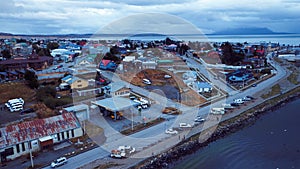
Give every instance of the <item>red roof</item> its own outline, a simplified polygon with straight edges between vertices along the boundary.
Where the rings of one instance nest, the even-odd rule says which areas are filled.
[[[104,66],[106,66],[111,62],[113,61],[109,60],[102,59],[102,61],[101,61]]]

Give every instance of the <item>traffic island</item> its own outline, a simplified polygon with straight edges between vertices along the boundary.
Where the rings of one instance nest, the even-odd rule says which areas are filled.
[[[127,136],[143,130],[156,125],[165,121],[165,119],[163,118],[157,118],[157,119],[144,123],[140,123],[130,128],[126,129],[122,131],[121,130],[121,134],[126,135],[127,135]]]

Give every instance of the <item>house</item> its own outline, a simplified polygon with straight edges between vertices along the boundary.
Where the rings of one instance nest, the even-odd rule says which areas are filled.
[[[142,62],[142,69],[156,69],[157,65],[158,64],[154,61],[145,61],[147,62]]]
[[[52,57],[44,56],[38,56],[34,54],[32,55],[31,55],[29,59],[12,59],[0,61],[0,66],[4,67],[6,71],[10,71],[23,70],[28,68],[32,68],[36,70],[41,70],[46,68],[52,65],[53,63],[53,59]]]
[[[7,72],[0,72],[0,81],[4,81],[8,80],[8,76]]]
[[[85,88],[89,86],[89,84],[88,80],[83,79],[72,75],[68,75],[66,76],[61,79],[62,83],[66,83],[70,85],[71,89],[80,89]]]
[[[64,114],[43,119],[35,119],[30,121],[26,121],[16,124],[12,124],[5,126],[7,127],[0,128],[0,161],[2,162],[14,159],[22,155],[26,155],[31,151],[35,152],[41,150],[51,148],[54,144],[59,143],[68,139],[73,138],[79,137],[83,135],[83,131],[78,121],[73,113],[62,113]]]
[[[108,86],[104,86],[103,88],[103,92],[108,95],[112,97],[127,96],[131,95],[130,94],[131,89],[127,87],[125,83],[123,82],[112,82],[114,83],[110,83]]]
[[[211,92],[213,88],[212,85],[207,82],[200,82],[198,81],[194,83],[194,87],[192,88],[194,88],[198,91],[197,92],[201,93],[206,92]]]
[[[109,70],[113,71],[117,68],[117,64],[114,62],[110,60],[108,60],[102,59],[99,65],[99,68],[102,70]]]
[[[197,73],[194,71],[189,71],[185,72],[182,76],[182,78],[187,80],[188,79],[197,79]]]

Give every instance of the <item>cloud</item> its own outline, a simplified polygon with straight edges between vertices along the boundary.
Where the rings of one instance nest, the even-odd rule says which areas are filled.
[[[1,32],[22,33],[29,33],[34,34],[38,32],[47,34],[58,33],[92,33],[96,32],[110,23],[130,15],[145,13],[155,13],[170,14],[182,18],[203,30],[211,32],[232,27],[243,27],[247,26],[258,27],[268,27],[274,30],[287,31],[293,32],[298,31],[297,24],[299,27],[300,9],[300,3],[296,0],[267,0],[263,1],[255,0],[220,0],[216,1],[204,0],[196,0],[192,1],[184,0],[171,0],[167,1],[153,0],[139,0],[141,1],[127,0],[120,1],[114,0],[107,0],[103,1],[95,0],[18,0],[13,1],[5,1],[1,2],[0,11],[0,20],[3,26],[0,29]],[[176,23],[167,22],[169,27],[176,27]],[[286,25],[291,25],[291,27],[285,26],[282,23]]]

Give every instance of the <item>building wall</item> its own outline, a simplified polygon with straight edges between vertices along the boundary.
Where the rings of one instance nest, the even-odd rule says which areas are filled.
[[[130,94],[130,89],[124,88],[122,89],[121,89],[113,93],[112,92],[112,96],[129,96]]]
[[[40,150],[40,148],[38,140],[33,140],[29,142],[25,142],[21,143],[8,147],[7,147],[4,149],[11,148],[12,146],[14,154],[9,156],[7,156],[7,160],[12,160],[23,155],[25,155],[29,153],[30,153],[30,148],[29,144],[31,144],[32,150],[32,152],[35,152]],[[18,147],[20,148],[17,148]]]
[[[72,89],[79,89],[88,87],[89,84],[88,81],[80,79],[81,80],[77,80],[72,83],[71,86]]]

